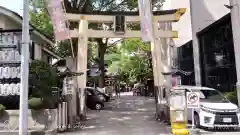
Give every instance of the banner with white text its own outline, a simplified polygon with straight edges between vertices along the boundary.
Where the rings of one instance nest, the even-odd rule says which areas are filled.
[[[53,26],[55,36],[55,40],[58,41],[62,41],[67,39],[71,39],[70,38],[69,32],[66,26],[66,21],[63,10],[62,5],[60,0],[46,0],[47,6],[48,4],[47,8],[48,6],[48,11],[50,15]]]
[[[153,32],[152,15],[152,8],[150,0],[138,0],[139,12],[140,19],[141,31],[141,37],[143,41],[148,42],[153,40]]]

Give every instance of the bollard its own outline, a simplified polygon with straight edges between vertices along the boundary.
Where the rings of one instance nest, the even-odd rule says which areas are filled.
[[[67,118],[66,111],[66,102],[62,102],[62,129],[65,130],[66,130],[67,125],[66,127],[67,124],[66,123],[66,116]]]
[[[58,105],[58,121],[57,119],[58,130],[61,131],[62,129],[62,116],[61,118],[62,114],[62,105],[60,102]]]

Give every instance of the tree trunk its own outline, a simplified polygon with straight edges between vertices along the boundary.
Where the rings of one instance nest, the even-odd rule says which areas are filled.
[[[101,73],[99,77],[99,86],[100,88],[104,88],[105,84],[105,69],[104,56],[106,51],[107,45],[107,43],[103,43],[102,38],[101,39],[97,39],[98,45],[98,61],[99,69]]]

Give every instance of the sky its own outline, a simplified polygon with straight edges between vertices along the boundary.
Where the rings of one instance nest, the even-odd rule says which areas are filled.
[[[22,12],[23,6],[23,0],[0,0],[0,6],[2,6],[11,10],[18,13],[18,14],[22,15],[23,10]]]

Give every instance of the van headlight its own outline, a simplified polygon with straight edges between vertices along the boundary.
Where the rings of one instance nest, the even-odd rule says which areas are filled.
[[[205,107],[202,106],[200,107],[202,111],[210,113],[215,114],[216,112],[209,109]]]
[[[240,113],[240,108],[239,108],[235,111],[238,113]]]

